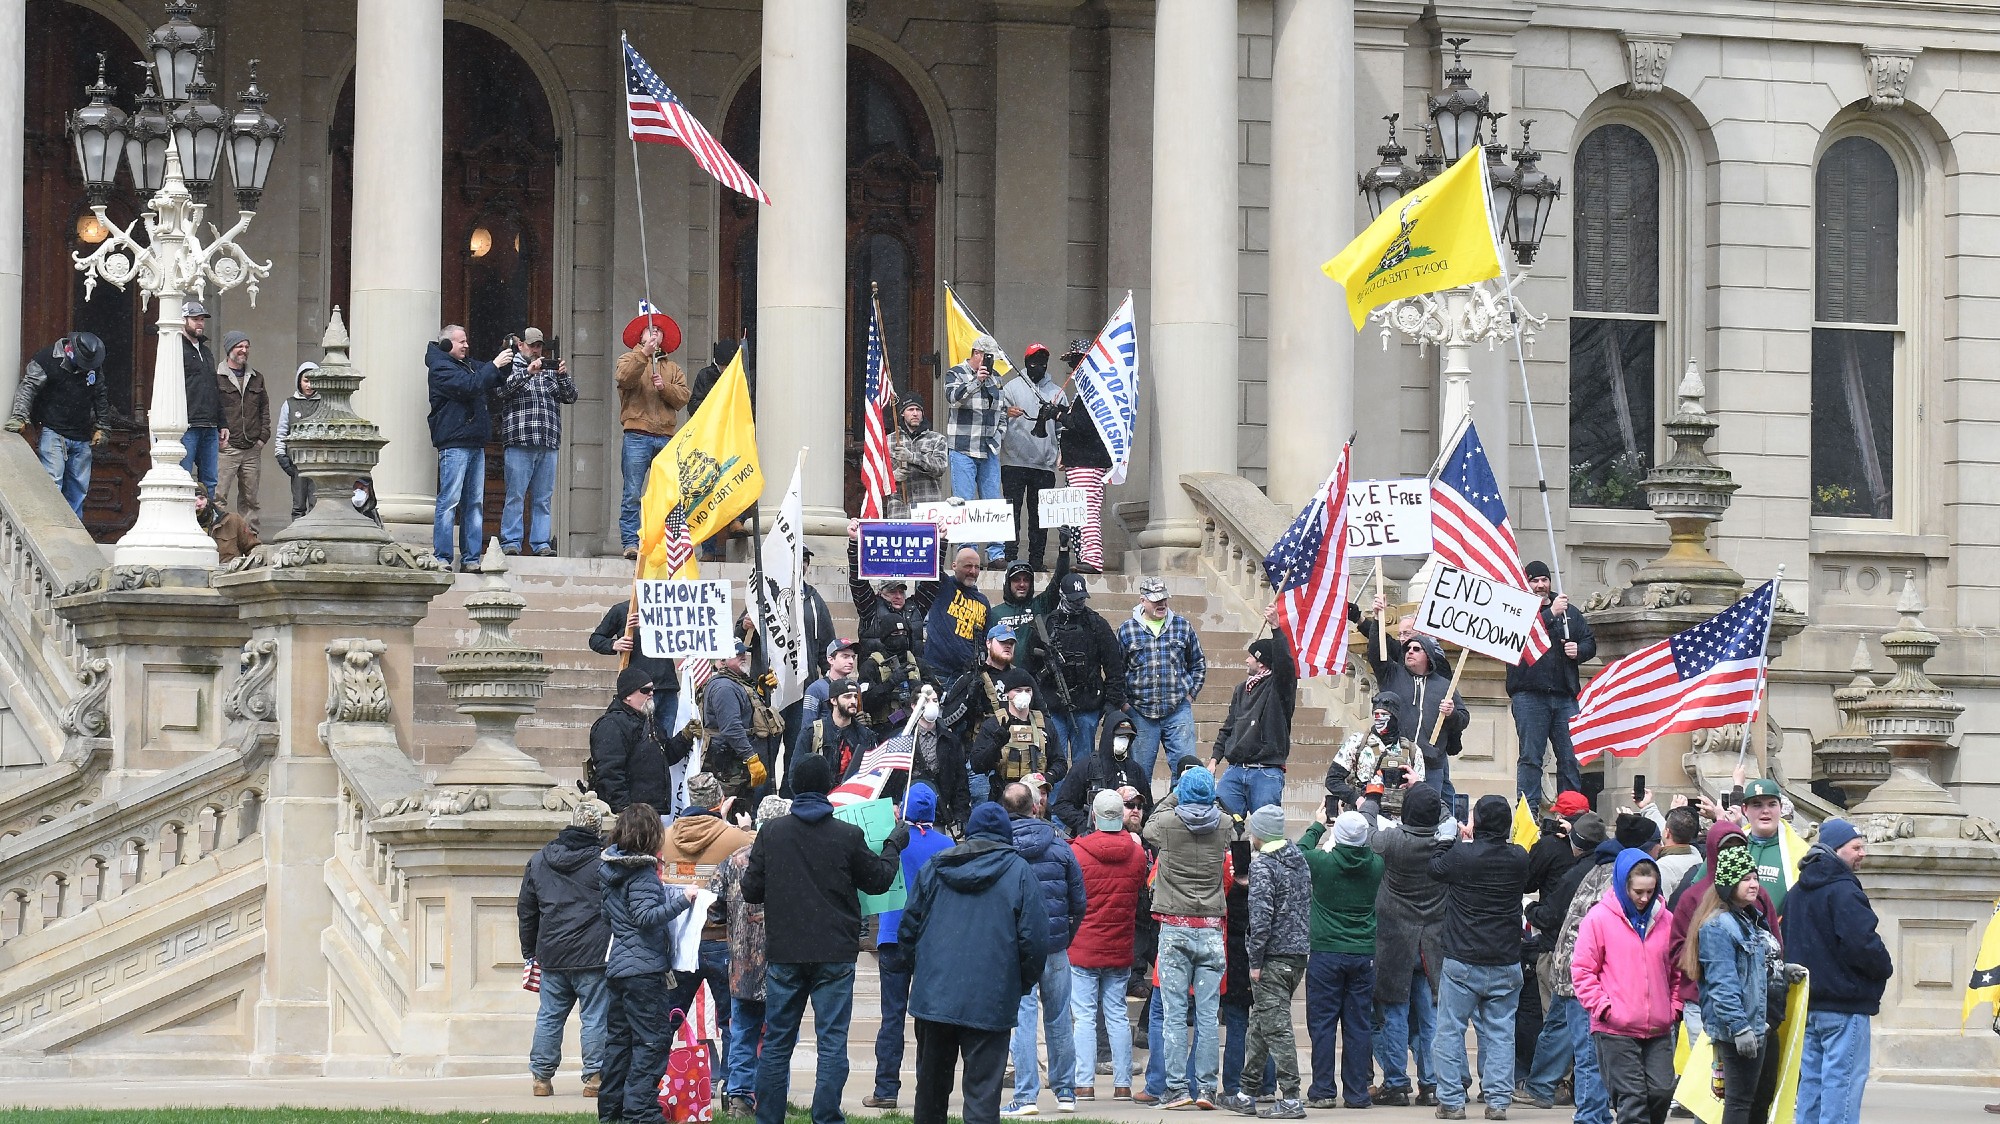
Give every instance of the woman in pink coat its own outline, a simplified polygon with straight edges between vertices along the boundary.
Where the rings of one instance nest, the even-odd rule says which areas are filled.
[[[1645,851],[1626,848],[1616,859],[1611,885],[1585,916],[1579,929],[1571,971],[1577,999],[1588,1013],[1600,1067],[1618,1124],[1665,1124],[1675,1086],[1673,1030],[1679,1013],[1678,978],[1670,962],[1671,923],[1660,894],[1660,870]]]

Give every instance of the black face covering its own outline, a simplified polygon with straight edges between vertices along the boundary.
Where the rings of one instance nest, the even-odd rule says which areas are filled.
[[[1046,353],[1038,352],[1025,360],[1025,366],[1032,377],[1039,381],[1046,378],[1048,359]]]
[[[1386,712],[1375,716],[1373,723],[1373,728],[1378,738],[1385,744],[1394,744],[1398,739],[1398,723],[1396,715],[1392,712]]]
[[[884,637],[882,641],[884,648],[893,653],[899,653],[907,651],[910,646],[910,638],[907,629],[897,628],[889,631]]]

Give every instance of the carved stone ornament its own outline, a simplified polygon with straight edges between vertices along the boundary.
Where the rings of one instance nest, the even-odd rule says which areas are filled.
[[[226,564],[222,570],[227,573],[234,573],[256,568],[284,569],[323,564],[328,560],[324,550],[308,542],[293,541],[262,544]]]
[[[360,638],[345,638],[332,641],[327,647],[329,662],[328,718],[335,722],[387,722],[391,714],[386,682],[380,661],[388,646],[383,641]]]
[[[377,562],[382,566],[432,572],[451,572],[452,568],[449,563],[437,557],[431,550],[415,548],[399,543],[390,543],[379,547]]]
[[[109,731],[108,695],[111,687],[111,664],[107,658],[93,657],[84,661],[79,671],[81,690],[61,717],[60,726],[67,733],[85,737],[105,737]]]
[[[272,685],[277,669],[278,642],[273,638],[253,640],[245,644],[239,657],[239,675],[223,699],[224,717],[232,720],[275,721],[276,703]]]
[[[1870,109],[1879,111],[1900,108],[1904,103],[1916,56],[1922,53],[1922,48],[1862,46],[1862,53],[1867,75]]]
[[[1962,823],[1960,833],[1962,838],[1979,842],[2000,843],[2000,825],[1989,819],[1975,816],[1967,816]],[[2000,1020],[2000,1016],[1996,1016],[1996,1020]]]
[[[1681,585],[1670,583],[1662,583],[1647,586],[1640,604],[1643,609],[1664,609],[1689,604],[1693,601],[1692,591]]]
[[[380,811],[381,816],[390,816],[419,812],[435,816],[452,816],[491,809],[491,802],[487,793],[470,790],[422,792],[384,803]]]
[[[1641,99],[1661,92],[1664,87],[1664,77],[1675,42],[1681,37],[1678,33],[1621,32],[1620,38],[1626,50],[1627,83],[1621,94],[1628,99]]]
[[[100,591],[117,592],[161,587],[163,574],[159,568],[147,566],[119,565],[95,571],[69,584],[63,591],[63,596]]]

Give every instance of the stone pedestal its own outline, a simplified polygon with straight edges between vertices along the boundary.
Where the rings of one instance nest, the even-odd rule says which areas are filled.
[[[482,559],[483,589],[466,600],[467,613],[481,628],[472,644],[452,651],[439,671],[459,712],[473,717],[477,733],[472,746],[438,773],[437,784],[450,788],[475,788],[485,791],[494,807],[508,809],[539,808],[544,793],[555,781],[515,742],[517,720],[534,712],[551,671],[540,652],[513,642],[508,627],[522,614],[527,602],[506,584],[504,556],[496,539]]]
[[[1841,789],[1850,805],[1858,803],[1889,777],[1890,755],[1875,745],[1858,707],[1875,687],[1870,677],[1873,666],[1866,641],[1858,641],[1851,665],[1856,678],[1833,692],[1834,701],[1844,720],[1841,730],[1814,745],[1812,779]]]
[[[1889,777],[1852,809],[1855,816],[1909,818],[1917,835],[1936,838],[1957,838],[1967,815],[1954,796],[1937,782],[1944,773],[1943,756],[1952,751],[1949,741],[1964,706],[1925,675],[1924,666],[1941,645],[1938,637],[1924,628],[1920,618],[1922,606],[1914,583],[1907,584],[1898,610],[1902,617],[1901,626],[1883,637],[1882,645],[1898,668],[1889,681],[1868,691],[1855,708],[1875,746],[1889,757]]]

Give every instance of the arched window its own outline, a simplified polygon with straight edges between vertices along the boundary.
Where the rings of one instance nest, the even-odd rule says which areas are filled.
[[[1570,324],[1570,503],[1578,507],[1644,508],[1642,481],[1652,468],[1657,374],[1662,343],[1660,161],[1652,143],[1639,131],[1624,124],[1606,124],[1591,131],[1579,146],[1574,165],[1576,186],[1572,317]]]
[[[1895,162],[1881,144],[1867,136],[1848,136],[1833,143],[1822,156],[1816,173],[1815,316],[1812,344],[1812,508],[1814,515],[1887,519],[1894,515],[1895,379],[1902,333],[1899,315],[1899,266],[1900,176]]]

